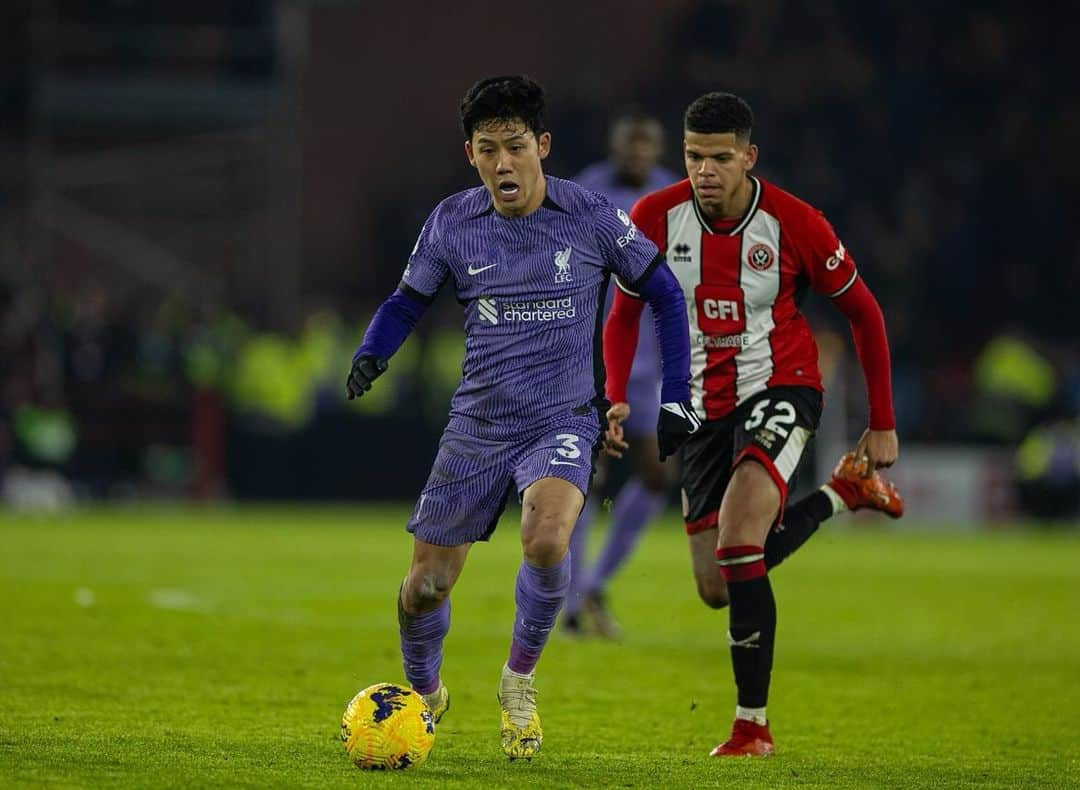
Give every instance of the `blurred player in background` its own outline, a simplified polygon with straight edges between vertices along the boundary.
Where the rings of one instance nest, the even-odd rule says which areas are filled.
[[[732,94],[709,93],[692,102],[684,116],[684,156],[688,179],[642,198],[633,209],[632,220],[662,251],[682,285],[691,333],[692,403],[705,424],[685,444],[681,453],[684,513],[698,591],[705,603],[717,609],[730,604],[728,639],[739,700],[731,738],[713,750],[713,756],[768,755],[775,750],[765,714],[776,626],[776,607],[767,571],[805,542],[824,520],[845,509],[874,508],[897,518],[904,506],[896,490],[875,472],[894,463],[898,454],[891,391],[890,357],[883,316],[875,299],[857,273],[855,262],[820,211],[751,173],[759,150],[749,141],[754,117],[747,103]],[[808,286],[831,300],[849,321],[869,394],[869,425],[851,454],[842,459],[828,484],[786,509],[788,484],[818,423],[823,405],[817,346],[798,305]],[[623,423],[630,411],[626,387],[643,305],[633,288],[620,284],[604,333],[604,354],[608,372],[609,446],[625,447]]]
[[[533,757],[543,743],[533,672],[564,601],[569,583],[568,541],[587,494],[606,411],[599,341],[608,276],[613,271],[650,302],[661,347],[664,406],[657,424],[660,453],[671,455],[700,423],[689,405],[689,337],[681,288],[654,244],[637,232],[627,214],[602,197],[568,181],[545,176],[541,167],[552,140],[544,125],[542,88],[523,76],[503,76],[477,82],[466,94],[460,107],[466,154],[484,184],[441,201],[424,225],[397,290],[377,309],[353,361],[347,384],[350,399],[367,392],[447,280],[464,308],[466,346],[463,373],[429,478],[406,526],[414,536],[412,562],[398,596],[399,630],[406,677],[440,720],[449,707],[449,694],[440,677],[443,643],[450,624],[450,594],[473,543],[491,537],[513,485],[522,501],[521,536],[524,557],[517,576],[512,641],[498,687],[502,748],[511,759]]]
[[[646,329],[640,333],[627,393],[633,410],[623,429],[631,441],[632,472],[615,497],[605,542],[593,566],[587,564],[587,535],[596,510],[595,495],[589,497],[571,537],[571,584],[563,617],[563,629],[576,636],[586,633],[590,626],[604,638],[617,638],[621,630],[606,604],[605,585],[631,554],[644,527],[660,513],[667,502],[673,476],[659,458],[653,419],[660,405],[660,357],[650,312],[646,307],[642,317]],[[590,165],[572,180],[607,197],[617,207],[628,212],[640,197],[679,180],[677,175],[658,164],[665,144],[662,125],[656,118],[638,109],[628,109],[614,117],[609,134],[609,159]],[[604,312],[610,308],[610,294]]]

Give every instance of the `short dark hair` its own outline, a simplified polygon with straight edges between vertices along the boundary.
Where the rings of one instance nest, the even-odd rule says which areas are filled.
[[[684,116],[684,130],[701,133],[734,133],[738,139],[748,139],[753,126],[753,113],[747,102],[734,94],[722,92],[711,92],[703,95],[693,101],[688,107]]]
[[[470,140],[476,127],[491,121],[505,121],[520,120],[538,137],[545,131],[544,117],[545,99],[542,87],[524,75],[503,75],[480,80],[469,88],[462,100],[460,107],[461,124],[466,140]]]

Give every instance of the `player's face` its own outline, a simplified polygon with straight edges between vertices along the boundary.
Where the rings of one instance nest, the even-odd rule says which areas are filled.
[[[756,163],[758,148],[747,141],[739,141],[734,133],[705,133],[686,131],[684,139],[684,158],[687,172],[695,195],[704,212],[711,218],[736,217],[744,207],[743,203],[752,188],[746,175]]]
[[[644,186],[652,170],[656,165],[662,153],[663,139],[663,129],[657,121],[633,120],[619,122],[613,130],[610,147],[614,168],[622,179],[632,186]]]
[[[546,194],[546,185],[540,161],[547,157],[550,149],[550,134],[546,132],[537,137],[522,121],[494,121],[475,128],[471,139],[464,144],[470,164],[476,168],[485,186],[491,195],[495,209],[504,216],[523,216],[539,208]]]

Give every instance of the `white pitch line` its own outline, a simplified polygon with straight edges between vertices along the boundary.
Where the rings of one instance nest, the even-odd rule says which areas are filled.
[[[150,591],[148,598],[150,604],[156,608],[181,611],[194,611],[206,608],[204,602],[187,590],[172,588],[158,588]]]

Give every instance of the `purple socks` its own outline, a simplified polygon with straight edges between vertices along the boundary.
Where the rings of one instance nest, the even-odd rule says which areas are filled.
[[[558,565],[548,568],[537,567],[524,559],[517,575],[515,600],[517,605],[514,624],[513,637],[508,665],[512,671],[526,675],[533,671],[564,602],[569,587],[571,558],[569,552]]]
[[[585,504],[572,532],[569,549],[571,560],[570,568],[571,574],[570,583],[565,606],[565,615],[575,615],[580,610],[585,592],[584,583],[586,575],[585,563],[587,556],[588,535],[591,523],[595,515],[596,507],[594,497],[590,496],[586,498]]]
[[[421,694],[429,694],[437,690],[440,684],[439,672],[442,661],[444,639],[449,630],[451,608],[449,598],[433,611],[416,615],[405,613],[399,593],[398,612],[400,640],[405,676],[415,690]]]
[[[571,550],[574,555],[570,592],[567,598],[566,615],[579,613],[585,594],[603,590],[608,581],[623,564],[636,545],[644,527],[662,512],[666,504],[666,494],[651,491],[636,477],[627,481],[616,497],[611,514],[611,525],[595,565],[590,571],[585,569],[587,535],[596,508],[587,505],[580,516],[571,539]]]
[[[611,576],[620,568],[635,546],[645,526],[662,512],[666,503],[666,495],[650,491],[636,476],[625,484],[615,500],[611,515],[611,527],[604,545],[594,567],[583,583],[586,592],[603,590]]]

